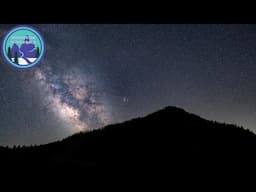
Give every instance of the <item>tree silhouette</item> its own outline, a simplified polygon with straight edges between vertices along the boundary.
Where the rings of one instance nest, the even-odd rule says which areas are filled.
[[[36,58],[39,58],[40,54],[40,51],[38,46],[36,49]]]
[[[11,52],[11,48],[9,46],[8,48],[7,55],[10,60],[11,60],[12,56]]]
[[[15,52],[14,63],[18,64],[18,55],[17,51]]]

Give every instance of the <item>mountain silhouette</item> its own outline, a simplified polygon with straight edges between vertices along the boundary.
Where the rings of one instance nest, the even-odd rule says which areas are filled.
[[[89,175],[93,173],[104,173],[114,172],[123,174],[127,172],[134,173],[134,176],[159,177],[162,170],[166,174],[175,174],[177,178],[181,177],[185,173],[188,175],[196,172],[207,173],[224,169],[229,171],[243,169],[254,164],[255,160],[256,138],[255,134],[248,130],[238,126],[206,120],[196,115],[189,113],[182,109],[175,107],[168,107],[148,115],[142,118],[137,118],[121,123],[106,126],[104,128],[84,133],[78,133],[62,140],[43,145],[26,147],[16,147],[12,148],[4,147],[0,147],[0,165],[1,171],[11,172],[14,171],[18,174],[34,174],[51,173],[49,175],[58,177],[66,173]]]

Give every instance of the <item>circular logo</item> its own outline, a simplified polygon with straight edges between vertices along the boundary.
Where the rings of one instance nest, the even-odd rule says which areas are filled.
[[[42,38],[40,34],[32,28],[22,26],[24,27],[17,27],[11,30],[5,37],[3,42],[2,49],[4,57],[8,63],[15,67],[20,68],[29,68],[35,65],[41,60],[44,53],[44,43]]]

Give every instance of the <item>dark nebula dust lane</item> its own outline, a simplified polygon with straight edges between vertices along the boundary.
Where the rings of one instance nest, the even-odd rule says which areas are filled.
[[[237,124],[256,132],[256,83],[256,25],[207,25],[185,24],[153,25],[91,24],[41,24],[43,25],[30,25],[40,32],[45,42],[45,55],[38,65],[28,70],[17,70],[10,66],[0,56],[0,145],[29,144],[42,144],[61,139],[80,131],[87,131],[103,127],[108,124],[123,121],[150,113],[169,105],[183,108],[187,111],[197,114],[207,119]],[[5,34],[16,25],[1,25],[0,24],[0,38],[3,39]]]

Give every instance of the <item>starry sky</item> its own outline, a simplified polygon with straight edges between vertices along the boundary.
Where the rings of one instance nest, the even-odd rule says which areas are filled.
[[[58,140],[80,131],[87,131],[103,127],[108,124],[119,122],[148,114],[169,105],[179,107],[208,119],[239,125],[256,132],[256,29],[256,25],[203,24],[73,24],[36,24],[31,26],[41,33],[45,42],[45,55],[38,65],[30,69],[24,70],[15,69],[4,61],[1,55],[0,60],[0,145],[21,145],[42,144]],[[3,39],[5,34],[16,25],[6,25],[0,25],[0,38]]]

